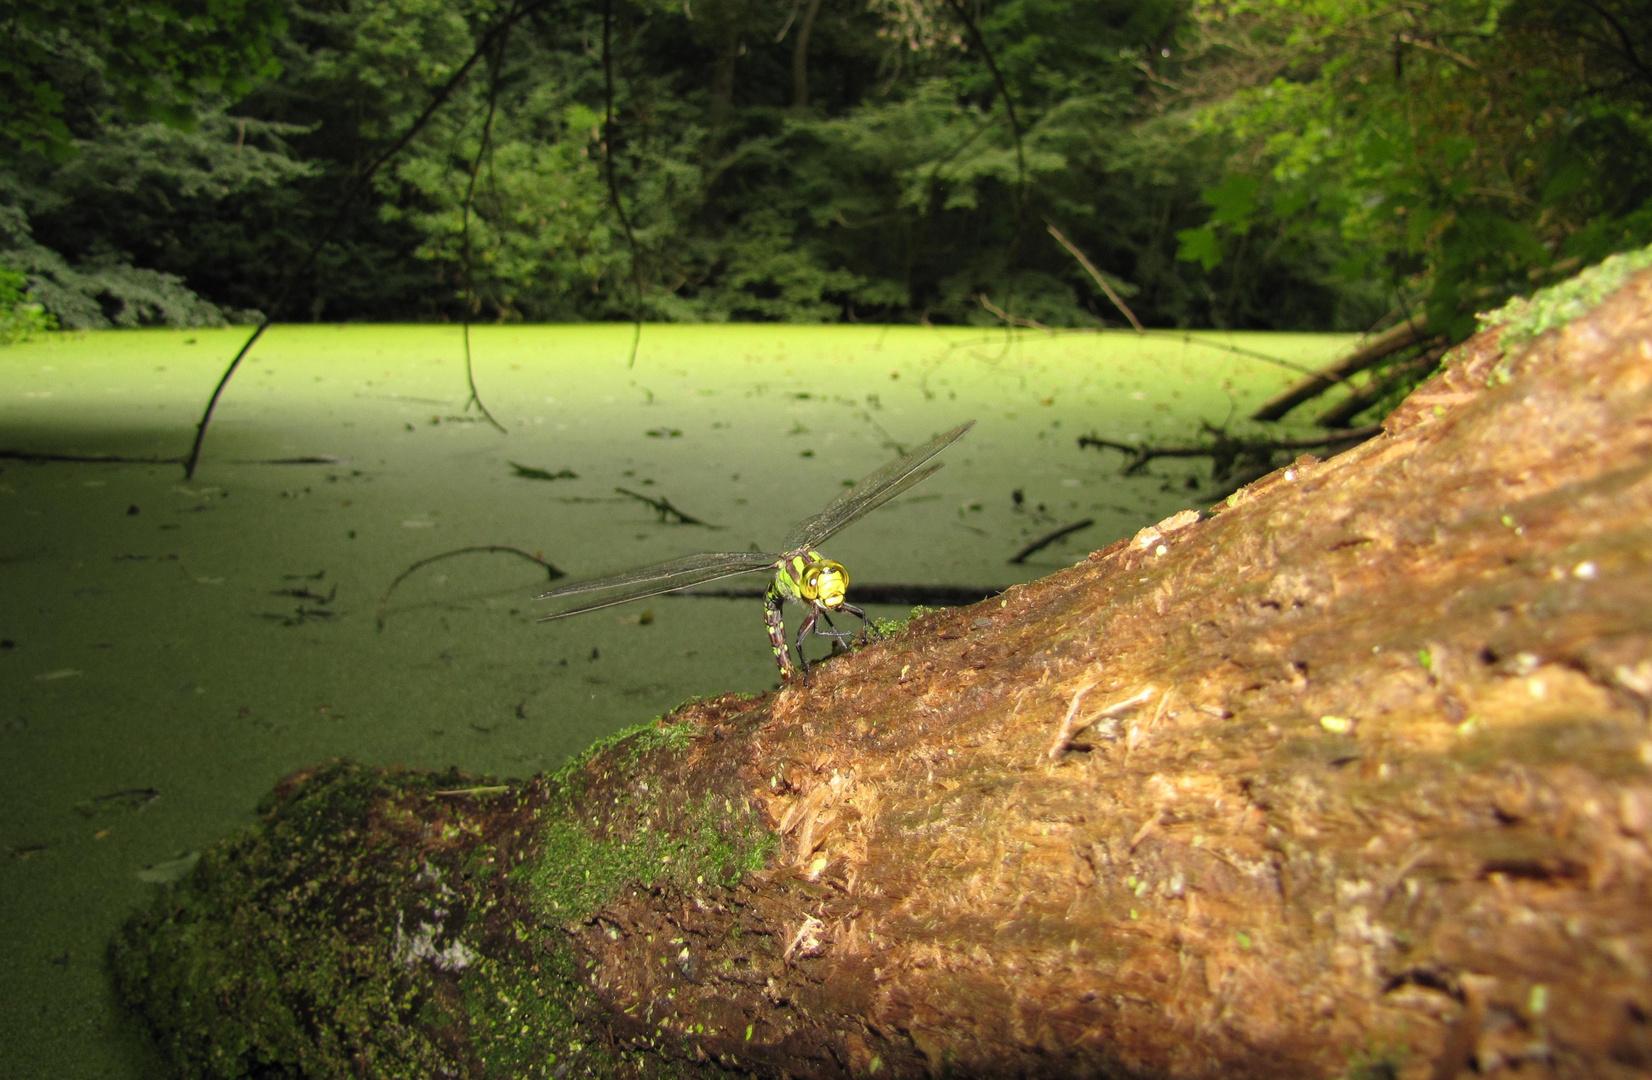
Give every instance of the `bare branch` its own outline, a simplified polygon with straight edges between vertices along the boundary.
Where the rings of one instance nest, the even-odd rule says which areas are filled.
[[[984,309],[1007,323],[1040,330],[1050,330],[1050,327],[1035,320],[1012,315],[993,303],[984,292],[977,296],[978,301]]]
[[[1145,329],[1130,309],[1081,250],[1071,243],[1054,224],[1046,220],[1048,231],[1069,253],[1075,257],[1118,310],[1125,316],[1137,333],[1144,333]]]
[[[1242,457],[1257,457],[1279,451],[1325,448],[1361,442],[1373,437],[1383,430],[1380,424],[1304,438],[1235,438],[1221,429],[1210,429],[1215,438],[1209,445],[1154,446],[1144,443],[1133,444],[1090,435],[1080,436],[1077,441],[1079,448],[1092,447],[1119,450],[1129,459],[1124,470],[1125,475],[1139,474],[1153,459],[1211,457],[1218,467],[1216,471],[1225,475],[1224,468]]]
[[[1421,340],[1427,333],[1426,319],[1414,317],[1369,339],[1360,347],[1337,363],[1298,382],[1265,404],[1251,416],[1254,421],[1274,421],[1280,419],[1297,406],[1319,395],[1334,385],[1346,382],[1349,376],[1373,366],[1386,357]]]

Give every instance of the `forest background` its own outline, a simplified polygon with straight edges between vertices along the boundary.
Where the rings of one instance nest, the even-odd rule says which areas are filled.
[[[749,320],[1122,325],[1121,309],[1048,229],[1056,227],[1147,326],[1363,331],[1418,317],[1455,340],[1473,329],[1473,314],[1652,238],[1652,14],[1644,0],[277,0],[32,0],[6,4],[0,36],[0,340],[42,329],[281,320]]]

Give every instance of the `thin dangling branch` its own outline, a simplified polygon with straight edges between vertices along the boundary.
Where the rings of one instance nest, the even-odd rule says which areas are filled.
[[[497,50],[491,63],[487,107],[478,147],[470,174],[462,211],[463,258],[465,285],[465,297],[462,326],[466,373],[470,396],[465,405],[466,411],[473,402],[487,421],[502,434],[508,433],[480,398],[474,376],[470,329],[472,312],[479,307],[474,281],[472,240],[470,222],[476,184],[483,157],[489,148],[506,43],[509,33],[500,35]]]
[[[302,261],[290,267],[283,277],[268,311],[227,367],[214,389],[200,419],[190,453],[184,461],[186,479],[192,479],[199,462],[206,432],[216,407],[228,383],[260,337],[282,312],[296,283],[315,263],[322,249],[331,241],[346,218],[355,199],[366,189],[372,178],[382,166],[402,151],[448,101],[476,64],[514,24],[533,12],[548,5],[551,0],[528,0],[508,12],[481,39],[472,53],[436,92],[422,112],[391,145],[358,174],[339,201],[333,217],[313,243]]]
[[[1006,269],[1013,267],[1026,224],[1027,194],[1027,178],[1023,142],[1023,131],[1009,88],[995,60],[992,52],[974,19],[966,11],[961,0],[946,0],[947,5],[961,22],[981,55],[1004,102],[1016,150],[1017,169],[1015,227],[1007,247],[1005,262]],[[1013,303],[1013,277],[1008,282],[1010,288],[1005,304]]]
[[[1145,333],[1145,329],[1117,292],[1083,252],[1067,238],[1055,225],[1045,218],[1049,233],[1077,260],[1113,304],[1127,319],[1137,334]]]
[[[971,39],[980,51],[983,59],[1005,103],[1016,151],[1018,172],[1018,200],[1023,203],[1025,198],[1026,172],[1023,145],[1023,132],[1008,86],[995,61],[993,54],[975,22],[967,13],[959,0],[946,0],[947,4],[963,24]]]
[[[614,114],[614,84],[611,46],[612,0],[604,0],[602,51],[605,87],[605,112],[603,134],[604,166],[611,203],[626,235],[631,254],[631,265],[634,290],[634,334],[627,368],[634,366],[639,346],[643,319],[642,300],[642,284],[639,249],[632,225],[621,202],[614,166],[614,144],[616,129]]]

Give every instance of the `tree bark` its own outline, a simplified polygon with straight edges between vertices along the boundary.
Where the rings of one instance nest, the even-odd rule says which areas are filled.
[[[1646,1076],[1652,1050],[1652,274],[1642,274],[1578,322],[1525,343],[1503,328],[1472,338],[1386,421],[1385,434],[1325,463],[1308,456],[1231,497],[1208,517],[1185,511],[1064,571],[974,606],[924,615],[904,635],[823,665],[806,686],[694,704],[503,797],[495,816],[426,795],[377,798],[434,825],[398,824],[427,868],[462,864],[441,845],[489,844],[492,891],[395,970],[461,988],[471,974],[435,972],[429,959],[450,938],[497,967],[565,974],[508,999],[569,1002],[583,1036],[548,1035],[550,1021],[523,1021],[515,1038],[607,1075],[656,1075],[676,1067],[794,1076],[1259,1077]],[[186,899],[130,930],[120,956],[202,970],[200,933],[177,934]],[[432,1027],[458,1073],[480,1074],[504,1044],[473,1014]],[[208,854],[194,903],[225,887],[227,856]],[[395,901],[352,941],[416,923]],[[324,914],[344,910],[351,885],[326,888]]]

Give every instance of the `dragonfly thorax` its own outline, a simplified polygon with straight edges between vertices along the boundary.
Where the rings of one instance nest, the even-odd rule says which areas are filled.
[[[823,557],[818,551],[808,550],[787,557],[780,565],[776,582],[780,592],[788,598],[836,609],[844,605],[849,579],[847,572],[841,563]]]

